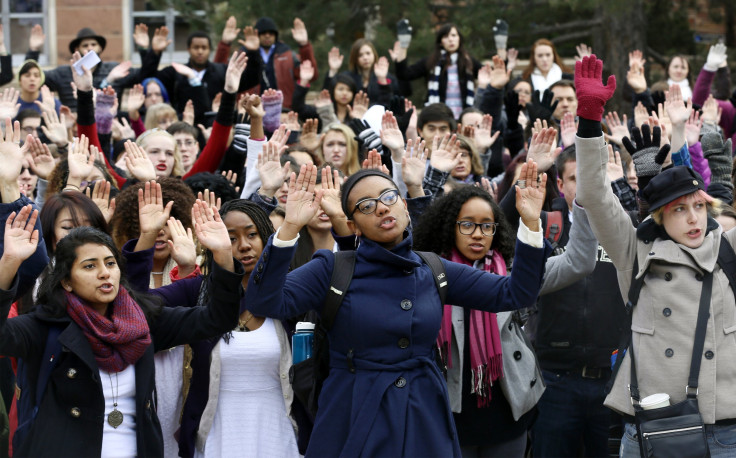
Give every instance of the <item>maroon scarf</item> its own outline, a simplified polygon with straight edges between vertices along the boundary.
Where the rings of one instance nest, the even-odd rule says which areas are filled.
[[[117,296],[111,305],[112,311],[110,319],[98,313],[77,296],[69,292],[65,292],[67,300],[67,313],[82,330],[90,344],[99,368],[107,372],[119,372],[125,369],[129,364],[135,364],[151,343],[151,339],[148,324],[144,314],[140,307],[131,297],[125,288],[121,286]]]
[[[473,309],[470,313],[470,324],[469,341],[471,369],[471,392],[477,395],[478,407],[487,407],[491,399],[491,393],[490,388],[495,380],[503,376],[502,351],[496,314]],[[448,367],[452,367],[450,345],[452,334],[452,305],[444,304],[443,313],[440,331],[437,341],[441,356]],[[505,260],[498,252],[491,250],[486,254],[484,267],[485,271],[505,276],[507,272]],[[451,255],[451,261],[468,265],[472,265],[454,248]]]

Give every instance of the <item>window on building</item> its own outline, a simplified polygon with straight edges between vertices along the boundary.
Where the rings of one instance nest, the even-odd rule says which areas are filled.
[[[23,62],[27,51],[31,28],[36,24],[41,24],[45,31],[47,31],[47,2],[43,0],[0,0],[0,21],[2,25],[6,49],[12,55],[13,65],[18,66]],[[45,45],[39,58],[41,65],[48,65],[48,59]],[[48,44],[48,32],[47,34],[46,44]]]
[[[163,54],[161,60],[161,64],[169,64],[173,62],[186,62],[189,58],[186,41],[189,34],[197,29],[188,22],[179,12],[172,8],[163,9],[156,9],[150,0],[133,0],[133,4],[130,36],[132,53],[131,60],[134,65],[140,65],[141,60],[133,39],[133,32],[136,24],[144,23],[148,26],[149,36],[152,36],[156,29],[165,25],[169,30],[169,38],[173,41]],[[196,12],[197,16],[204,18],[206,12],[202,10]]]

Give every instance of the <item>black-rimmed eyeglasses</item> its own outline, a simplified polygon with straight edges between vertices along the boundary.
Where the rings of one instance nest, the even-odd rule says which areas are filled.
[[[388,189],[380,194],[377,198],[364,198],[357,202],[350,216],[352,217],[356,209],[365,214],[372,214],[376,210],[378,201],[380,201],[387,206],[392,206],[398,201],[399,193],[397,189]]]
[[[469,221],[457,221],[456,223],[458,226],[460,233],[464,235],[472,235],[475,231],[477,227],[480,227],[482,234],[489,237],[495,234],[498,223],[493,223],[489,222],[485,223],[476,223]]]

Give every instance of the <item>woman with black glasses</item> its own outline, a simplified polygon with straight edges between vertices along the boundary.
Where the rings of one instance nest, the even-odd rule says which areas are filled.
[[[342,188],[341,205],[349,226],[358,239],[353,277],[328,335],[330,347],[330,374],[324,382],[307,456],[462,456],[448,399],[447,387],[436,361],[434,349],[444,310],[432,271],[412,249],[408,210],[391,178],[378,170],[364,169],[350,176]],[[325,190],[315,191],[316,166],[302,166],[298,179],[293,173],[290,182],[284,223],[265,248],[247,288],[246,299],[253,314],[275,317],[294,316],[312,309],[322,312],[323,302],[329,289],[335,258],[329,250],[318,250],[313,260],[292,272],[288,271],[300,230],[318,211]],[[458,263],[441,260],[445,273],[438,283],[446,282],[446,302],[487,311],[513,310],[532,304],[539,290],[549,249],[544,243],[540,229],[539,216],[543,200],[546,175],[538,183],[536,165],[531,162],[524,165],[520,186],[516,189],[518,209],[522,220],[516,247],[519,258],[510,277],[502,277]],[[481,231],[494,231],[493,226],[483,221],[472,221],[481,223]],[[489,360],[481,363],[490,370]]]

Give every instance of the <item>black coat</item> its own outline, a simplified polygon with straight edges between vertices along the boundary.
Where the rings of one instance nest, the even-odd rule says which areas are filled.
[[[51,316],[40,307],[35,307],[30,313],[8,320],[7,316],[18,282],[17,277],[10,291],[0,290],[0,354],[23,358],[27,365],[28,385],[20,394],[33,396],[50,325],[65,327],[58,338],[63,350],[51,374],[38,414],[25,442],[15,451],[14,456],[101,456],[103,424],[106,419],[105,404],[98,366],[88,341],[81,329],[68,315],[58,318]],[[164,306],[157,318],[149,321],[152,343],[135,365],[137,456],[163,456],[163,443],[161,427],[156,413],[154,352],[219,335],[232,329],[237,322],[241,295],[242,266],[236,262],[236,274],[215,266],[210,277],[210,303],[217,306],[197,307],[190,304],[186,307]],[[132,288],[146,289],[152,263],[153,249],[134,253],[127,258]],[[188,280],[182,280],[167,287],[186,289]],[[197,295],[189,295],[190,302],[196,303]]]

